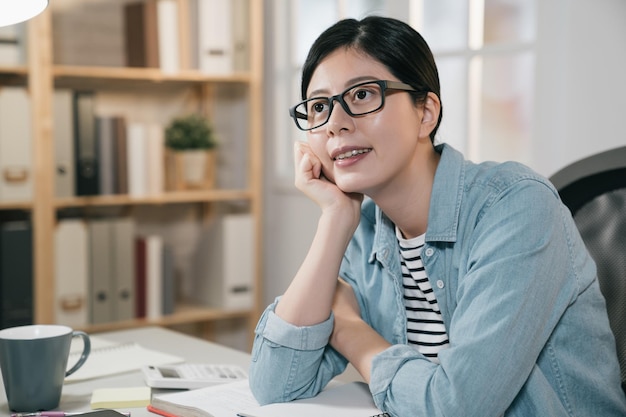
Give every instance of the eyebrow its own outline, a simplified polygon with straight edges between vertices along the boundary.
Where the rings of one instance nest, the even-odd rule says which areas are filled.
[[[361,82],[370,81],[375,81],[380,79],[372,76],[364,75],[366,76],[361,76],[350,79],[345,83],[345,87],[348,88],[352,86]],[[329,94],[327,89],[318,89],[311,92],[309,97],[307,99],[318,97],[322,94]]]

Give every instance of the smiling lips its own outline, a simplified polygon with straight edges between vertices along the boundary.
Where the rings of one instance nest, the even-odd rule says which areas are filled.
[[[333,159],[336,160],[343,160],[362,154],[370,152],[373,149],[369,148],[365,148],[367,149],[358,149],[352,150],[338,155]]]

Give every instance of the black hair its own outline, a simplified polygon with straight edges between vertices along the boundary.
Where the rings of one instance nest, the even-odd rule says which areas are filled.
[[[387,67],[391,73],[401,81],[412,86],[417,91],[411,93],[416,103],[424,100],[428,92],[432,92],[440,98],[440,86],[438,72],[431,50],[421,35],[409,25],[397,19],[379,16],[369,16],[361,20],[351,19],[341,20],[324,31],[316,40],[310,49],[303,67],[301,86],[302,100],[306,99],[306,93],[314,71],[323,59],[330,54],[340,48],[352,48],[368,55],[377,60]],[[430,136],[432,143],[441,122],[443,109],[441,109],[438,121]]]

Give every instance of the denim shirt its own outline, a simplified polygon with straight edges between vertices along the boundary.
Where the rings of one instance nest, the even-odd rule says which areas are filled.
[[[451,346],[439,353],[440,364],[433,363],[408,344],[399,249],[392,222],[368,198],[363,203],[360,223],[346,251],[339,275],[354,288],[364,320],[393,345],[373,358],[370,388],[377,406],[394,416],[514,416],[522,417],[545,416],[626,416],[626,398],[622,392],[614,338],[611,332],[593,261],[585,248],[571,216],[548,181],[517,162],[476,164],[464,160],[461,154],[446,144],[436,148],[442,153],[432,191],[423,262],[440,308]],[[281,402],[315,395],[348,365],[346,359],[327,344],[333,327],[333,317],[314,326],[296,327],[282,320],[273,312],[280,297],[263,312],[256,329],[250,372],[250,386],[260,403]]]

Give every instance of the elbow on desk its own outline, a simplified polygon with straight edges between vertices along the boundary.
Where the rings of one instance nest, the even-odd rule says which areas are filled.
[[[279,390],[275,381],[272,381],[267,378],[259,377],[254,371],[254,367],[252,365],[249,376],[249,383],[251,391],[259,405],[264,405],[272,403],[283,402],[284,400],[281,396]]]

